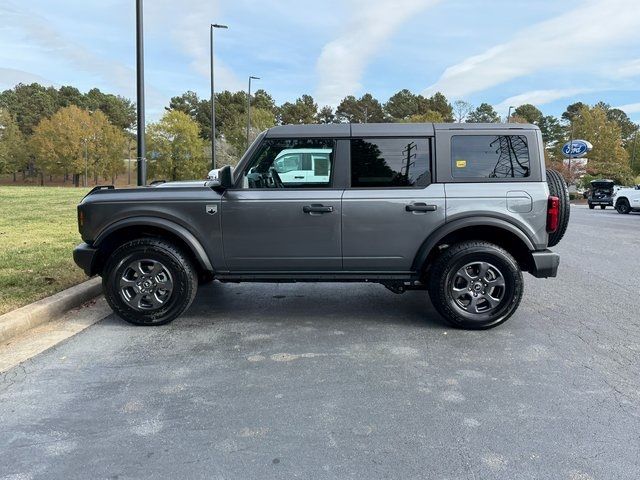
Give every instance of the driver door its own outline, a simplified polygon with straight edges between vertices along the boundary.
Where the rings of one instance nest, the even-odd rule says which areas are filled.
[[[341,197],[344,189],[333,187],[333,173],[335,161],[335,141],[331,139],[289,139],[275,138],[265,140],[254,156],[240,174],[236,187],[225,192],[221,204],[221,215],[225,261],[230,272],[257,273],[299,271],[338,271],[342,269],[341,232]],[[287,150],[287,155],[295,157],[296,149],[301,151],[300,159],[315,149],[328,153],[328,175],[323,177],[295,175],[290,178],[283,172],[282,176],[276,171],[284,169],[275,161],[283,150]]]

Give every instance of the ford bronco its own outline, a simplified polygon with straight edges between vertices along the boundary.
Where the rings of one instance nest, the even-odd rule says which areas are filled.
[[[211,172],[207,180],[163,183],[128,190],[105,186],[94,188],[78,206],[79,231],[84,242],[74,249],[75,262],[89,275],[101,275],[106,299],[117,314],[133,324],[158,325],[172,321],[192,304],[199,282],[376,282],[396,293],[417,289],[427,290],[436,310],[455,326],[476,329],[493,327],[507,320],[517,309],[523,294],[523,271],[538,277],[555,277],[560,257],[547,248],[559,243],[570,219],[567,186],[557,172],[545,170],[542,138],[537,126],[516,124],[329,124],[276,126],[260,134],[234,169],[227,166]]]

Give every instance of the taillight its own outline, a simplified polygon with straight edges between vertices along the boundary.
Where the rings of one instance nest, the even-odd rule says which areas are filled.
[[[559,223],[559,218],[560,202],[558,197],[554,196],[548,196],[547,217],[547,227],[546,229],[548,233],[553,233],[558,229]]]

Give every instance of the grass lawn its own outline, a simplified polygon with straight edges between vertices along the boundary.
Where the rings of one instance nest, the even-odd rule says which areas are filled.
[[[77,228],[77,219],[76,206],[88,190],[81,188],[7,186],[0,188],[0,314],[4,313],[52,294],[85,280],[87,276],[73,263],[72,248],[81,241]]]

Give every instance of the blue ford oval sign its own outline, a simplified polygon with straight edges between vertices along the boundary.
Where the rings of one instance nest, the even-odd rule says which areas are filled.
[[[568,158],[580,158],[585,156],[593,149],[592,145],[588,142],[584,140],[577,139],[570,142],[565,143],[562,149],[564,156]]]

